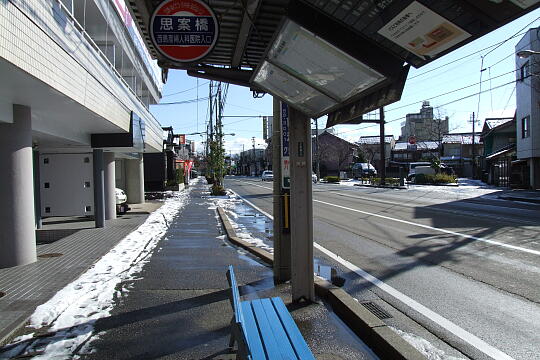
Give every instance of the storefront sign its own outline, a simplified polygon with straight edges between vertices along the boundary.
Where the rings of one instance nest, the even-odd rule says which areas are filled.
[[[204,57],[213,49],[218,37],[218,23],[215,15],[211,8],[202,1],[198,0],[164,0],[155,10],[151,18],[151,22],[150,27],[152,40],[161,54],[172,60],[180,62],[190,62],[195,61]]]

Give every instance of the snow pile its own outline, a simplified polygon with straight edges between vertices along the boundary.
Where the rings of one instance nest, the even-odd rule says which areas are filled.
[[[421,337],[414,334],[408,333],[400,330],[391,326],[389,328],[391,329],[399,335],[421,353],[429,360],[462,360],[464,359],[445,354],[444,351],[439,349],[434,346],[428,341]]]
[[[41,330],[51,336],[31,339],[29,335],[15,339],[14,343],[5,347],[5,353],[0,348],[0,358],[10,358],[19,354],[40,354],[35,359],[70,359],[78,356],[72,354],[90,351],[88,344],[93,338],[94,323],[99,319],[109,316],[115,302],[115,298],[128,291],[126,287],[119,287],[122,283],[135,279],[135,274],[139,273],[147,262],[158,242],[162,239],[174,217],[187,202],[189,190],[185,190],[168,198],[160,208],[151,214],[141,226],[123,239],[108,253],[95,263],[93,267],[60,291],[46,303],[39,306],[31,317],[29,327]]]

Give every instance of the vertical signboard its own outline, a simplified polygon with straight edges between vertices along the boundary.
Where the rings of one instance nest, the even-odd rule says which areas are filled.
[[[281,162],[282,188],[286,189],[290,189],[290,161],[289,126],[289,109],[287,104],[281,102],[280,110],[281,114],[281,146],[282,150],[281,157]]]

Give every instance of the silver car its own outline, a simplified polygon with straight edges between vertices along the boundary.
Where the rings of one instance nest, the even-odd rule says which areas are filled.
[[[261,176],[261,180],[264,181],[273,181],[273,172],[269,170],[266,170],[265,172],[264,170]]]

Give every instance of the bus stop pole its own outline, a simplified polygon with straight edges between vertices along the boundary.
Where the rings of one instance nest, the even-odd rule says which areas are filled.
[[[288,192],[282,186],[282,149],[281,138],[282,134],[281,129],[281,103],[278,98],[274,98],[273,103],[272,142],[272,156],[273,182],[273,215],[274,219],[273,224],[274,262],[273,267],[274,279],[275,283],[283,283],[291,279],[291,239],[288,221]]]

